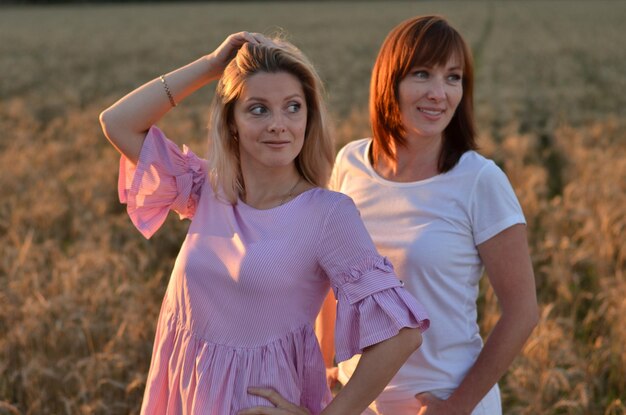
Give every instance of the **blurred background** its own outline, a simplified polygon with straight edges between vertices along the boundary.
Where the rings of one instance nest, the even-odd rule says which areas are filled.
[[[271,33],[282,32],[311,58],[325,82],[339,145],[369,135],[367,107],[370,70],[386,33],[400,21],[418,14],[443,14],[470,43],[476,60],[476,106],[481,153],[494,159],[508,174],[526,214],[541,311],[541,323],[501,383],[505,414],[626,414],[626,117],[626,24],[626,1],[475,1],[354,1],[161,3],[26,5],[0,5],[0,414],[138,414],[149,363],[156,320],[171,268],[188,226],[173,216],[149,242],[134,229],[116,195],[118,153],[105,141],[98,122],[98,113],[137,86],[212,51],[229,33],[244,30]],[[159,124],[179,144],[187,143],[197,154],[206,154],[207,111],[214,84],[184,101]],[[499,313],[495,297],[485,278],[480,297],[480,327],[487,336]]]

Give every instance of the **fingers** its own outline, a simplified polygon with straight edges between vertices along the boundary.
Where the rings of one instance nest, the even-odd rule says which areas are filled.
[[[252,388],[248,388],[248,393],[265,398],[271,402],[277,407],[282,408],[298,408],[290,402],[283,398],[279,393],[272,389],[268,388],[254,388],[250,387]]]
[[[337,367],[333,367],[331,368],[327,368],[326,371],[326,378],[328,386],[332,390],[338,382],[338,369]]]
[[[249,408],[238,412],[237,415],[291,415],[295,413],[279,408],[263,407],[255,407],[253,408]]]
[[[242,44],[248,42],[254,44],[258,44],[259,42],[253,33],[247,32],[248,31],[244,31],[231,35],[236,39],[238,40],[238,43]]]
[[[259,44],[263,41],[264,37],[261,34],[244,31],[229,35],[210,55],[212,64],[211,75],[217,78],[221,76],[223,71],[226,66],[236,55],[239,49],[246,43]]]
[[[278,45],[275,41],[269,38],[262,34],[258,33],[252,33],[252,35],[258,43],[258,44],[277,47]]]
[[[216,49],[215,54],[222,57],[220,58],[226,63],[231,60],[235,56],[237,52],[244,44],[248,43],[252,45],[276,45],[273,41],[261,34],[256,32],[251,32],[243,31],[232,34],[226,38],[220,46]]]
[[[428,392],[425,392],[417,394],[416,393],[415,397],[423,406],[427,406],[433,402],[433,401],[438,400],[435,396]]]
[[[238,415],[258,415],[262,414],[267,415],[307,415],[309,414],[307,410],[296,405],[283,398],[279,393],[272,389],[266,388],[248,388],[248,393],[265,398],[276,406],[275,408],[267,407],[259,407],[249,408],[239,412]]]
[[[257,44],[263,44],[268,42],[270,40],[263,35],[259,33],[253,32],[255,33],[250,33],[251,36]]]
[[[420,407],[416,415],[424,415],[427,413],[428,409],[428,404],[427,404],[429,397],[428,395],[431,395],[427,392],[423,392],[425,393],[420,393],[415,395],[416,400],[420,403]]]
[[[267,38],[260,33],[252,32],[242,31],[229,36],[228,40],[230,40],[231,45],[237,48],[241,47],[245,43],[257,44],[261,44],[267,42]]]
[[[236,49],[238,49],[246,43],[249,43],[253,45],[262,45],[278,47],[276,42],[262,34],[261,33],[244,31],[231,35],[232,39],[228,38],[234,42],[230,44]]]
[[[229,35],[217,49],[217,51],[224,53],[230,57],[233,56],[236,51],[242,47],[245,43],[250,42],[258,42],[247,32],[240,32]]]

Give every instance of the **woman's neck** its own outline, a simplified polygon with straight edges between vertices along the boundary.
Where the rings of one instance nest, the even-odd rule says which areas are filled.
[[[287,202],[311,187],[301,176],[293,163],[291,166],[273,169],[267,169],[262,172],[250,171],[242,170],[245,191],[240,197],[244,203],[257,209],[268,209],[279,206]]]
[[[398,182],[413,182],[427,179],[435,176],[440,173],[438,165],[442,142],[441,138],[429,140],[413,139],[407,140],[406,146],[398,147],[392,146],[392,150],[396,155],[396,160],[391,160],[387,157],[381,154],[374,162],[373,166],[375,170],[379,175],[387,180]]]

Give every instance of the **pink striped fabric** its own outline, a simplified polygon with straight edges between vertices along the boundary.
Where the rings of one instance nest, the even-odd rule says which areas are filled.
[[[230,415],[252,406],[272,406],[270,401],[246,393],[249,386],[274,388],[290,401],[306,407],[313,414],[319,414],[331,397],[325,381],[325,370],[313,325],[326,293],[331,286],[338,301],[337,334],[337,358],[344,360],[370,346],[393,336],[403,327],[428,328],[429,320],[421,305],[403,289],[390,264],[377,253],[351,199],[339,193],[317,188],[307,191],[285,204],[269,210],[257,210],[240,201],[235,206],[218,200],[208,182],[205,162],[186,149],[182,152],[154,126],[147,135],[137,167],[122,157],[119,182],[120,201],[127,204],[130,217],[142,234],[149,238],[160,227],[171,208],[192,221],[174,268],[161,309],[142,409],[143,414],[197,414]]]

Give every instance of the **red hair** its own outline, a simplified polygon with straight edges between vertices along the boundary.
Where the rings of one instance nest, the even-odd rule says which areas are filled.
[[[443,173],[454,167],[463,153],[476,147],[475,139],[476,133],[473,111],[473,85],[474,81],[473,62],[470,50],[460,34],[440,16],[422,16],[409,19],[399,24],[389,33],[380,50],[372,72],[370,91],[370,119],[373,136],[372,150],[374,162],[381,156],[390,160],[395,164],[398,159],[393,149],[406,146],[406,132],[402,122],[398,99],[398,87],[401,80],[416,66],[432,66],[445,65],[451,57],[457,56],[462,63],[462,76],[463,96],[450,122],[443,132],[443,141],[438,163],[438,170]]]

